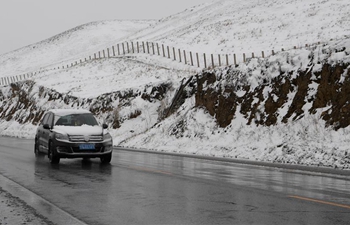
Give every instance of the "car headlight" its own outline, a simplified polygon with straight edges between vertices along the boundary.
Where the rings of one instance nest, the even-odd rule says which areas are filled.
[[[108,133],[107,133],[103,135],[103,139],[104,141],[111,140],[112,140],[112,138],[110,134]]]
[[[56,133],[56,138],[57,140],[61,140],[68,141],[69,140],[68,135],[59,133]]]

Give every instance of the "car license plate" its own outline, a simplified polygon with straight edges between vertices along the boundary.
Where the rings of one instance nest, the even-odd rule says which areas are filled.
[[[80,150],[91,150],[95,149],[95,145],[93,144],[80,144],[79,147]]]

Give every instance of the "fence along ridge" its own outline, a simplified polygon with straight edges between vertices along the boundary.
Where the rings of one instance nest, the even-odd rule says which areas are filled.
[[[129,42],[123,42],[105,49],[99,51],[92,54],[87,57],[56,67],[49,69],[44,69],[29,73],[4,77],[0,77],[0,86],[4,86],[14,82],[25,80],[32,77],[37,74],[54,70],[67,69],[86,62],[96,60],[107,58],[112,58],[122,56],[129,54],[144,54],[155,55],[185,64],[191,66],[204,69],[211,69],[217,67],[233,65],[237,65],[241,62],[245,63],[248,60],[252,58],[264,58],[268,56],[276,54],[275,50],[271,50],[271,55],[262,51],[260,57],[252,51],[250,54],[242,53],[242,58],[238,58],[238,55],[234,53],[230,54],[221,53],[213,54],[200,53],[188,51],[173,47],[166,46],[162,44],[146,41],[137,41],[135,42],[131,41]],[[287,50],[307,48],[316,48],[318,45],[325,44],[320,42],[310,44],[303,46],[291,48]],[[280,52],[286,51],[283,47]]]

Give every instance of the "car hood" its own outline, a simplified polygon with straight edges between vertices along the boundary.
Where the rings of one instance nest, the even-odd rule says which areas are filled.
[[[81,135],[86,136],[97,135],[101,135],[103,134],[103,130],[102,127],[98,126],[95,126],[83,125],[81,126],[55,126],[53,130],[55,132],[63,134],[72,135]]]

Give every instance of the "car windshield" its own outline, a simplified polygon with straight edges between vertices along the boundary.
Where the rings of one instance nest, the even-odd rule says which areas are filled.
[[[87,113],[85,114],[71,114],[62,116],[56,115],[55,116],[55,126],[77,126],[88,125],[93,126],[98,125],[98,124],[95,118],[92,114]]]

